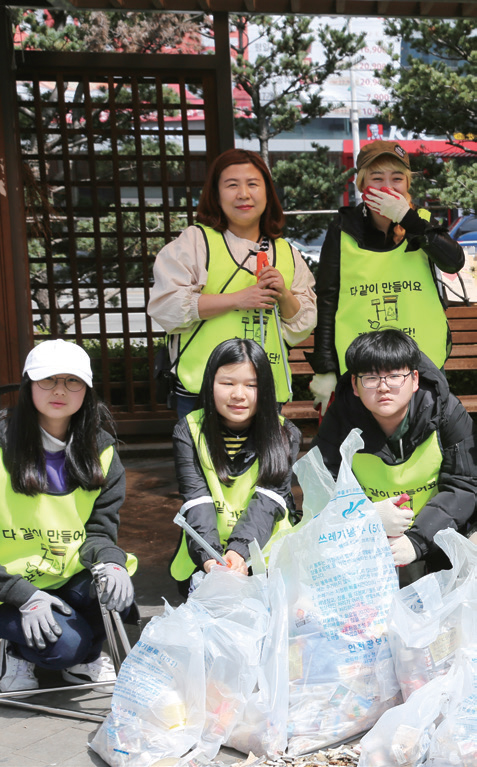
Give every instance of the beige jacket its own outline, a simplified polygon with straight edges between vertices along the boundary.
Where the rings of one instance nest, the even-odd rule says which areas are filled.
[[[148,314],[170,335],[191,331],[199,321],[198,303],[201,292],[207,281],[206,258],[206,248],[203,235],[198,227],[190,226],[182,232],[178,238],[165,246],[157,255],[154,266],[154,282],[147,309]],[[292,247],[295,264],[295,273],[291,290],[300,303],[300,308],[294,316],[287,319],[281,318],[282,333],[285,341],[292,347],[307,338],[316,326],[317,317],[316,306],[316,296],[313,289],[315,282],[314,278],[299,252]],[[259,252],[259,244],[236,236],[227,230],[224,237],[237,265],[241,263],[249,251]],[[256,270],[256,255],[250,255],[244,265],[252,271]],[[171,359],[175,359],[175,343],[171,350]],[[268,251],[272,254],[272,245]]]

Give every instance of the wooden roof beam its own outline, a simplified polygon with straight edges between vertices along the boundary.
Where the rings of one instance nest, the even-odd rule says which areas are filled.
[[[49,0],[49,6],[63,10],[71,13],[75,9],[75,5],[74,0]]]
[[[124,11],[155,10],[159,12],[194,12],[265,13],[275,14],[300,13],[321,15],[422,17],[459,18],[477,18],[477,0],[29,0],[29,7],[35,8],[50,7],[64,8],[70,12],[76,9],[87,10],[106,10],[120,9]],[[14,7],[22,4],[21,0],[9,0]]]
[[[433,16],[444,17],[448,14],[449,18],[456,18],[477,16],[477,3],[468,0],[452,2],[451,0],[422,0],[418,4],[420,16]]]
[[[477,17],[477,4],[474,2],[463,2],[462,5],[462,17]]]

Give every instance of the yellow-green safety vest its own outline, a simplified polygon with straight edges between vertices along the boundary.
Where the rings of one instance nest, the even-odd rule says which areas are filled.
[[[235,478],[231,486],[227,486],[220,482],[214,469],[201,427],[203,419],[203,410],[196,410],[187,415],[187,420],[205,478],[216,508],[217,518],[217,528],[221,544],[224,548],[237,521],[248,506],[251,499],[255,492],[258,475],[258,460],[245,472]],[[171,564],[170,570],[172,577],[179,581],[183,581],[190,577],[196,568],[188,553],[185,531],[183,533],[179,549]],[[291,526],[288,510],[284,517],[277,521],[273,529],[272,535]],[[280,417],[282,424],[284,418]]]
[[[433,432],[422,444],[417,447],[406,461],[398,464],[388,465],[380,458],[374,455],[365,453],[356,453],[353,458],[352,469],[366,496],[373,502],[401,495],[407,492],[411,500],[407,505],[413,510],[414,519],[425,505],[438,491],[438,482],[442,459],[442,453],[437,436],[437,432]]]
[[[179,335],[177,375],[184,387],[192,393],[198,393],[201,387],[206,363],[213,349],[223,341],[234,338],[252,339],[260,343],[260,309],[246,310],[237,309],[222,315],[208,319],[197,328]],[[237,268],[223,235],[210,227],[200,225],[206,239],[208,256],[207,269],[207,283],[202,289],[202,294],[232,293],[254,285],[257,280],[256,275],[245,267],[241,267],[223,291],[223,288]],[[277,402],[287,402],[290,397],[285,370],[285,364],[289,369],[287,359],[283,361],[274,311],[266,308],[263,312],[263,319],[265,335],[265,349],[273,371]],[[272,241],[273,251],[273,265],[279,270],[284,279],[285,286],[290,289],[293,281],[295,266],[291,246],[282,238]]]
[[[10,475],[5,468],[0,452],[0,562],[11,575],[18,574],[39,589],[52,589],[59,588],[74,575],[84,569],[79,558],[79,551],[86,538],[85,525],[91,514],[96,500],[100,494],[100,489],[89,491],[78,487],[72,492],[60,495],[40,494],[29,496],[15,492],[12,487]],[[100,457],[103,474],[107,475],[115,451],[111,444],[102,453]],[[133,555],[128,555],[126,566],[130,575],[137,569],[137,558]]]
[[[406,252],[407,242],[405,238],[393,251],[377,252],[361,248],[351,235],[341,232],[340,288],[338,306],[335,321],[335,346],[338,356],[341,374],[346,371],[345,354],[350,343],[359,335],[370,331],[391,328],[400,329],[414,339],[422,351],[440,368],[445,363],[448,331],[446,317],[436,287],[426,253],[421,249]],[[418,209],[419,216],[429,221],[430,213],[424,209]]]

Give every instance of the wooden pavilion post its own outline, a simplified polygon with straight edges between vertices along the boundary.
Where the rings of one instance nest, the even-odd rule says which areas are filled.
[[[19,140],[16,107],[16,88],[10,14],[7,8],[0,6],[0,102],[1,106],[0,115],[0,385],[20,382],[24,358],[33,344],[26,229]]]
[[[222,12],[217,12],[213,14],[214,22],[215,54],[217,58],[217,67],[216,71],[218,100],[217,111],[219,138],[219,147],[220,153],[234,147],[234,132],[232,86],[229,30],[228,21],[228,13]]]

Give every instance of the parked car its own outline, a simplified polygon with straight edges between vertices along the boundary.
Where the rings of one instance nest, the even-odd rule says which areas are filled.
[[[307,243],[297,239],[286,238],[289,243],[298,250],[299,250],[306,259],[310,259],[313,263],[318,263],[320,258],[321,249],[326,233],[324,231],[319,237],[314,239]]]
[[[452,238],[457,240],[460,244],[470,246],[477,246],[477,215],[472,214],[459,217],[449,230],[449,233]]]

